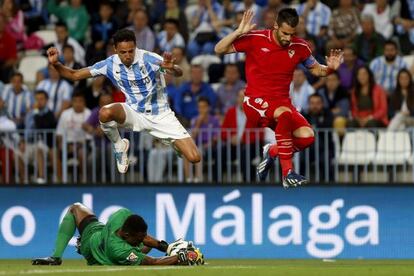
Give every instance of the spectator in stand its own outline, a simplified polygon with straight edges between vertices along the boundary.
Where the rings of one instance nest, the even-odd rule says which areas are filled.
[[[127,0],[127,16],[123,18],[124,22],[125,22],[125,26],[129,26],[129,25],[133,24],[135,15],[137,11],[141,10],[144,11],[148,11],[147,6],[146,8],[145,1],[143,0]],[[125,20],[126,18],[126,22]]]
[[[407,69],[401,69],[398,74],[397,79],[397,85],[395,90],[391,97],[391,103],[390,107],[391,113],[391,120],[388,126],[388,130],[394,131],[397,130],[404,130],[410,127],[414,127],[414,88],[413,77]]]
[[[224,12],[222,7],[217,1],[209,0],[198,0],[197,8],[191,16],[190,24],[193,31],[192,36],[189,41],[187,49],[188,56],[192,59],[194,57],[201,54],[213,54],[215,45],[218,36],[216,28],[218,28],[220,24],[219,24],[224,18]]]
[[[159,51],[160,52],[171,52],[174,47],[185,47],[185,43],[184,39],[180,33],[178,32],[179,28],[179,21],[175,19],[165,19],[163,29],[157,36]]]
[[[164,24],[167,19],[174,19],[178,21],[179,31],[179,32],[183,37],[185,41],[188,41],[188,37],[189,35],[187,19],[183,8],[182,10],[179,6],[178,0],[167,0],[165,2],[166,4],[166,8],[164,13],[162,16],[161,20],[161,24]]]
[[[40,29],[40,27],[46,25],[47,21],[44,10],[44,0],[26,0],[24,1],[20,1],[20,6],[23,12],[24,12],[26,31],[27,29],[27,34],[30,34]]]
[[[198,115],[191,120],[191,135],[204,156],[203,159],[206,163],[213,164],[212,171],[213,179],[207,179],[210,181],[217,181],[217,163],[215,162],[216,156],[216,143],[219,133],[220,124],[217,118],[212,113],[212,108],[208,97],[200,96],[197,101],[197,111]],[[191,179],[191,174],[189,170],[189,163],[185,158],[184,163],[184,170],[187,182],[198,182],[203,181],[203,176],[202,172],[203,162],[200,162],[195,165],[195,177]]]
[[[202,96],[207,98],[209,101],[209,106],[212,112],[215,110],[217,101],[217,95],[208,83],[203,82],[203,75],[204,71],[201,65],[191,65],[191,80],[185,83],[180,86],[177,92],[176,98],[174,100],[175,112],[182,117],[184,127],[190,127],[190,121],[198,115],[198,111],[197,106],[198,98]]]
[[[318,139],[318,143],[313,144],[304,152],[300,155],[301,167],[301,173],[305,174],[306,163],[308,163],[310,167],[310,173],[315,175],[317,171],[321,180],[326,178],[326,174],[330,180],[333,175],[332,163],[331,161],[334,157],[334,153],[335,153],[333,140],[331,132],[327,132],[323,130],[317,131],[320,129],[332,128],[333,120],[333,116],[329,109],[324,108],[323,97],[316,93],[309,97],[309,111],[303,114],[303,115],[308,122],[312,125],[312,128],[316,130],[316,135]],[[309,154],[305,152],[309,150]]]
[[[387,105],[387,98],[386,94],[380,85],[376,84],[374,76],[372,72],[368,66],[363,66],[358,69],[356,73],[356,83],[351,95],[351,108],[352,118],[347,123],[347,127],[356,128],[363,127],[361,128],[384,127],[388,125],[388,119],[387,114],[388,110]]]
[[[83,66],[85,65],[85,52],[84,48],[80,45],[78,41],[71,37],[69,37],[68,29],[64,22],[59,22],[55,24],[55,29],[57,40],[57,41],[53,43],[54,45],[53,46],[57,48],[60,54],[64,53],[63,52],[63,47],[66,45],[70,45],[73,47],[74,51],[75,60]]]
[[[9,146],[9,141],[13,140],[12,134],[6,132],[13,132],[16,130],[16,126],[14,122],[8,118],[6,108],[0,96],[0,168],[1,166],[0,183],[3,184],[8,184],[14,181],[13,175],[14,157],[13,149],[15,148]]]
[[[36,90],[42,90],[48,92],[48,106],[49,110],[53,112],[57,120],[59,119],[63,111],[69,108],[71,104],[71,100],[73,89],[72,85],[62,78],[57,71],[53,66],[48,66],[48,73],[49,77],[43,80],[37,85]]]
[[[294,105],[299,112],[307,112],[308,106],[308,100],[309,96],[315,92],[314,88],[311,86],[307,80],[303,69],[297,68],[294,72],[292,82],[290,86],[290,94],[292,101],[293,107]]]
[[[86,103],[87,108],[91,109],[91,110],[95,108],[99,105],[99,100],[101,95],[106,94],[112,94],[111,91],[111,87],[107,84],[105,76],[98,76],[94,78],[93,77],[92,83],[81,91],[85,97]]]
[[[184,74],[180,77],[174,77],[174,85],[178,87],[179,86],[186,82],[190,81],[190,71],[191,69],[187,59],[185,55],[185,48],[181,47],[175,47],[171,50],[172,54],[175,59],[175,64],[176,64],[182,69],[183,73]]]
[[[17,44],[17,50],[24,50],[24,44],[27,38],[25,30],[24,19],[24,14],[17,4],[15,0],[4,0],[2,4],[1,10],[7,22],[6,29],[14,38]]]
[[[393,26],[391,20],[391,9],[389,3],[388,5],[388,0],[375,0],[374,3],[365,4],[364,8],[362,12],[363,15],[371,15],[374,20],[375,31],[383,35],[387,39],[391,38],[393,31]]]
[[[323,38],[327,36],[328,32],[328,27],[330,22],[331,16],[331,11],[329,7],[322,3],[318,0],[308,0],[303,3],[297,6],[298,14],[306,20],[306,28],[308,33],[314,36],[319,38]]]
[[[407,68],[407,65],[399,54],[397,44],[393,40],[389,40],[385,42],[384,51],[384,55],[376,58],[370,63],[370,68],[374,74],[376,82],[385,90],[389,96],[394,90],[396,85],[397,75],[400,69]]]
[[[220,119],[222,118],[229,108],[236,106],[239,97],[240,91],[244,89],[246,83],[240,79],[240,73],[236,64],[227,64],[225,68],[224,79],[222,83],[218,88],[216,92],[218,100],[217,103],[217,113]]]
[[[267,9],[263,11],[263,25],[264,29],[273,29],[275,23],[277,18],[277,13],[274,12],[274,10],[268,9]]]
[[[411,53],[414,47],[414,1],[410,0],[397,0],[393,2],[392,11],[392,17],[394,25],[395,25],[398,36],[401,51],[405,56]]]
[[[262,144],[264,134],[262,130],[247,127],[246,122],[246,116],[243,109],[244,94],[245,90],[243,89],[238,90],[237,101],[234,106],[230,107],[226,112],[224,118],[221,128],[222,146],[223,144],[222,153],[222,168],[230,173],[229,167],[231,166],[231,162],[239,158],[242,173],[244,181],[254,181],[256,178],[255,165],[252,164],[254,159],[261,156],[260,155],[254,146]],[[230,156],[228,151],[230,147]]]
[[[92,19],[91,26],[91,33],[92,41],[87,50],[87,58],[91,55],[96,55],[96,53],[100,53],[104,60],[105,57],[104,54],[106,50],[106,47],[109,41],[118,28],[118,26],[113,16],[113,8],[110,2],[106,1],[101,1],[99,7],[99,12],[97,16]],[[93,60],[90,64],[97,60]]]
[[[268,0],[267,2],[267,6],[264,8],[262,13],[264,20],[264,24],[265,28],[267,28],[266,25],[271,26],[273,27],[274,23],[277,20],[273,20],[273,23],[272,25],[269,24],[271,23],[266,24],[266,18],[267,16],[276,18],[280,10],[289,7],[281,0]],[[267,13],[270,12],[274,14],[272,15]]]
[[[352,42],[355,37],[357,33],[361,31],[360,22],[360,12],[353,3],[353,0],[339,0],[339,7],[333,11],[329,28],[329,34],[331,38],[330,42],[332,48],[342,48]]]
[[[24,120],[27,113],[28,115],[33,104],[33,95],[23,83],[24,83],[23,75],[19,72],[13,72],[10,78],[10,84],[5,85],[3,91],[0,91],[0,99],[2,99],[6,107],[9,116],[14,122],[19,129],[24,129]]]
[[[12,35],[6,30],[6,20],[3,14],[0,13],[0,81],[5,82],[9,82],[10,73],[13,69],[17,62],[17,50],[16,41]]]
[[[238,2],[234,2],[235,7],[234,8],[235,12],[243,12],[248,10],[252,10],[254,14],[254,16],[252,20],[252,23],[257,24],[257,26],[262,26],[262,8],[257,4],[256,4],[254,0],[243,0]]]
[[[19,171],[21,175],[21,180],[24,179],[25,169],[29,163],[36,162],[37,172],[37,176],[36,183],[41,184],[46,183],[46,167],[47,167],[46,160],[48,160],[53,167],[56,162],[54,162],[54,143],[57,143],[54,140],[53,133],[49,132],[40,132],[43,131],[50,131],[56,128],[57,122],[54,114],[48,107],[48,92],[41,90],[37,90],[35,93],[35,102],[33,106],[33,110],[26,116],[26,124],[25,135],[28,142],[22,141],[20,144],[20,149],[23,155],[19,160]],[[45,160],[45,156],[49,159]],[[48,174],[52,175],[53,173]]]
[[[318,90],[318,95],[322,96],[324,108],[330,111],[334,117],[333,122],[333,126],[339,134],[343,135],[346,125],[347,119],[349,115],[350,110],[350,106],[348,92],[341,86],[338,72],[334,72],[327,76],[326,85]]]
[[[70,37],[75,39],[83,45],[85,38],[87,30],[88,30],[90,17],[85,7],[82,3],[82,0],[70,0],[70,5],[63,6],[56,4],[56,0],[48,0],[47,4],[47,8],[50,13],[53,14],[66,23]]]
[[[74,49],[72,45],[67,44],[63,46],[63,64],[68,67],[76,70],[82,68],[82,65],[75,60],[74,53]],[[73,86],[80,87],[85,87],[86,85],[86,80],[84,80],[76,82],[70,81],[72,80],[64,79],[68,82]]]
[[[385,41],[384,37],[379,33],[375,31],[374,22],[374,18],[370,15],[362,15],[361,20],[362,33],[357,35],[353,43],[353,47],[357,56],[365,62],[369,62],[376,57],[382,55]]]
[[[83,163],[85,161],[84,147],[86,147],[87,141],[91,139],[91,136],[83,130],[82,125],[91,116],[91,111],[85,106],[85,99],[82,93],[77,92],[72,95],[72,107],[64,111],[59,119],[56,132],[59,150],[57,159],[58,173],[57,171],[58,181],[62,180],[62,168],[61,164],[63,141],[63,136],[65,136],[66,146],[67,146],[68,160],[73,156],[77,159],[79,171],[79,178],[74,180],[84,182],[87,173],[83,169]]]
[[[105,93],[99,94],[99,105],[93,108],[89,117],[82,125],[83,130],[89,134],[94,137],[95,147],[95,155],[89,157],[95,158],[95,162],[97,169],[97,181],[106,182],[106,175],[102,171],[110,172],[111,158],[109,158],[112,154],[112,147],[110,141],[106,139],[104,134],[100,126],[99,117],[99,111],[101,107],[109,104],[113,103],[113,98],[111,94]],[[102,178],[99,177],[102,176]]]
[[[133,25],[132,25],[127,28],[131,30],[135,33],[137,47],[149,51],[154,51],[155,47],[156,39],[154,32],[152,31],[148,25],[149,21],[149,19],[148,15],[146,11],[142,9],[141,9],[137,11],[136,12],[133,18]]]
[[[364,64],[361,60],[357,58],[354,48],[347,45],[344,49],[343,60],[344,60],[342,64],[338,67],[337,73],[339,74],[340,80],[340,84],[345,90],[350,92],[353,86],[354,82],[355,73],[358,68],[364,65]]]

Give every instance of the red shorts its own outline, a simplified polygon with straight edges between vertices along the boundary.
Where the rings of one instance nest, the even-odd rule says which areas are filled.
[[[259,128],[268,127],[274,130],[276,126],[276,122],[274,118],[274,111],[278,108],[282,106],[287,107],[291,109],[293,118],[292,122],[293,126],[293,131],[301,127],[311,127],[307,120],[302,116],[292,104],[290,99],[274,100],[266,100],[262,98],[254,98],[245,96],[243,104],[243,108],[247,118],[246,128]]]

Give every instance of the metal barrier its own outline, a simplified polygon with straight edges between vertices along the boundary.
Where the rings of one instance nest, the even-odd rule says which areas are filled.
[[[54,130],[29,132],[22,131],[12,132],[0,132],[0,184],[14,183],[18,184],[35,183],[69,183],[73,184],[92,183],[102,184],[113,183],[173,183],[196,182],[229,183],[237,184],[259,182],[254,170],[262,157],[262,147],[265,143],[261,129],[251,130],[244,134],[244,142],[239,142],[235,139],[226,138],[237,133],[237,129],[209,129],[200,132],[195,139],[203,159],[199,164],[193,165],[178,157],[173,149],[144,132],[140,133],[125,132],[121,134],[130,140],[130,165],[127,174],[118,174],[111,144],[106,138],[93,137],[94,139],[84,141],[68,142],[65,135],[57,136]],[[311,182],[322,183],[359,183],[363,182],[410,183],[414,181],[414,133],[412,129],[398,132],[388,132],[383,129],[348,130],[343,138],[332,129],[317,129],[314,145],[302,152],[294,154],[294,162],[296,170],[307,177]],[[281,180],[281,171],[277,161],[266,182],[278,184]]]

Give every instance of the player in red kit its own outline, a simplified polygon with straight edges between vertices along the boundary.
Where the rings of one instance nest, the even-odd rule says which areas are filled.
[[[246,56],[245,68],[247,83],[244,101],[244,108],[247,119],[247,127],[271,127],[275,132],[277,144],[265,146],[263,151],[264,159],[258,166],[257,171],[260,180],[266,179],[268,172],[273,165],[275,158],[279,158],[282,170],[284,187],[297,186],[306,183],[306,178],[293,171],[292,159],[294,151],[300,151],[314,143],[314,133],[310,125],[295,108],[292,104],[289,94],[289,87],[292,80],[294,70],[299,64],[303,64],[313,75],[321,77],[326,76],[337,69],[342,61],[342,50],[333,50],[327,58],[327,66],[319,64],[315,59],[307,42],[295,36],[295,31],[299,18],[295,9],[287,8],[280,11],[273,30],[253,30],[256,24],[252,24],[253,12],[249,10],[244,13],[243,18],[238,28],[218,42],[215,48],[216,54],[226,54],[236,52],[244,52]]]

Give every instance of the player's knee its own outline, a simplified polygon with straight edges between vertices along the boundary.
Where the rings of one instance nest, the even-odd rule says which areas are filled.
[[[193,150],[192,152],[191,150],[187,157],[188,161],[192,163],[197,163],[201,161],[201,157],[199,152],[197,151],[199,150]]]
[[[110,109],[106,107],[102,107],[99,112],[99,120],[102,122],[107,122],[112,120],[112,113]]]
[[[69,211],[73,213],[75,211],[81,208],[82,208],[83,204],[79,202],[75,202],[77,203],[73,203],[69,208]]]

